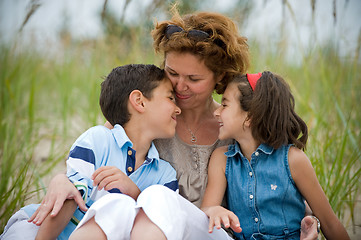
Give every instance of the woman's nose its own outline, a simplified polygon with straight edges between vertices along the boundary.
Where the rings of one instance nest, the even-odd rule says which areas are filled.
[[[175,87],[177,91],[183,91],[187,90],[188,87],[184,78],[185,77],[179,77]]]

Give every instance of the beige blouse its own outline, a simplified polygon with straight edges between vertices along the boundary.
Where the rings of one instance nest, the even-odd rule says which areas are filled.
[[[198,207],[200,207],[207,184],[207,175],[209,158],[214,150],[218,147],[231,144],[233,140],[226,140],[222,141],[218,140],[212,145],[193,145],[183,142],[177,135],[170,139],[158,139],[153,142],[159,152],[161,158],[169,162],[175,169],[177,173],[177,177],[179,184],[179,188],[180,194]]]

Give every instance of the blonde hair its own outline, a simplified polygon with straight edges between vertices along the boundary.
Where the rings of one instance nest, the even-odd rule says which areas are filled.
[[[156,52],[164,53],[164,58],[168,52],[172,51],[181,52],[187,52],[198,56],[213,73],[216,77],[224,74],[223,80],[216,84],[215,89],[217,93],[223,93],[228,83],[234,75],[246,73],[249,66],[249,50],[246,38],[239,35],[236,24],[229,18],[221,14],[209,12],[201,12],[180,16],[176,8],[174,6],[171,11],[173,15],[171,19],[167,21],[157,22],[151,33],[154,41],[153,46]],[[209,34],[209,38],[203,41],[198,41],[194,39],[187,37],[188,30],[200,30]],[[184,31],[173,33],[168,39],[165,33],[168,25],[176,25],[184,29]]]

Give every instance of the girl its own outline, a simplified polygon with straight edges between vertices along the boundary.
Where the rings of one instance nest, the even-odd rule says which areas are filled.
[[[264,72],[256,74],[239,75],[228,85],[224,93],[221,106],[214,113],[220,124],[219,139],[225,139],[232,138],[236,140],[235,144],[218,148],[213,153],[210,160],[208,172],[208,183],[201,208],[209,216],[209,232],[213,231],[214,226],[219,229],[222,223],[226,228],[230,227],[234,230],[237,239],[300,239],[300,224],[305,212],[304,197],[315,214],[320,221],[322,231],[327,239],[349,239],[347,232],[334,213],[318,181],[312,165],[303,151],[305,147],[308,135],[307,125],[294,111],[294,99],[286,82],[279,76],[270,72]],[[227,190],[227,200],[230,211],[220,206],[225,192]]]

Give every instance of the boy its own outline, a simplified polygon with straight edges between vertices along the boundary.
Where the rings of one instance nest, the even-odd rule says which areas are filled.
[[[180,110],[175,104],[173,90],[171,83],[165,76],[164,71],[153,65],[132,64],[114,68],[101,85],[100,106],[106,120],[115,127],[111,130],[103,126],[96,126],[88,130],[79,137],[71,148],[67,162],[67,176],[81,192],[88,208],[101,197],[110,193],[121,193],[136,200],[141,191],[150,186],[156,184],[164,185],[173,190],[179,189],[175,170],[166,162],[160,159],[157,151],[152,142],[155,138],[170,138],[175,134],[176,116],[180,114]],[[39,229],[34,232],[21,231],[22,236],[37,235],[36,239],[68,239],[78,223],[83,217],[85,213],[77,207],[74,200],[67,200],[59,214],[55,217],[48,216]],[[6,227],[3,235],[4,239],[16,238],[20,236],[10,235],[17,231],[14,223],[13,226]],[[38,205],[30,205],[20,210],[26,212],[29,217]]]

